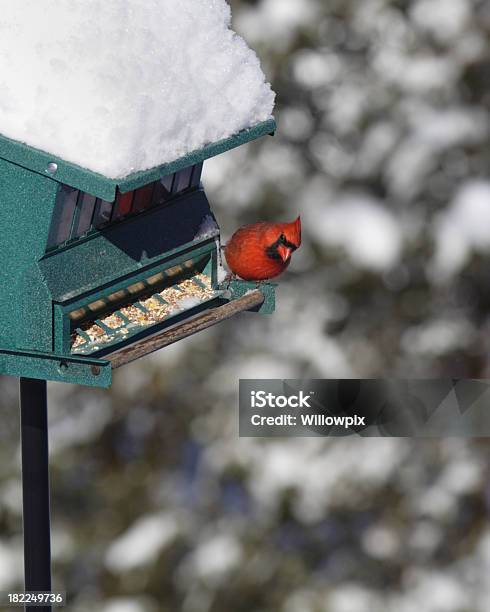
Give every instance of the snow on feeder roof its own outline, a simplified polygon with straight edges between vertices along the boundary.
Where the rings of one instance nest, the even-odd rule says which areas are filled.
[[[0,133],[5,137],[0,144],[0,156],[27,158],[31,150],[15,147],[18,141],[44,152],[45,156],[31,155],[31,169],[57,173],[56,179],[85,189],[88,178],[77,175],[77,166],[116,181],[123,191],[148,182],[148,175],[139,181],[138,174],[160,167],[155,177],[172,172],[274,130],[272,115],[275,94],[266,82],[256,55],[230,28],[231,10],[224,0],[73,0],[69,3],[58,0],[4,0],[0,23]],[[110,197],[108,181],[98,187],[101,197]],[[125,186],[124,177],[132,178]]]

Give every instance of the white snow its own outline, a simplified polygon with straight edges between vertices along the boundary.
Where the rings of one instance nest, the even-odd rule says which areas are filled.
[[[467,26],[471,15],[470,3],[465,0],[420,0],[413,5],[410,11],[413,19],[417,26],[428,31],[438,39],[443,42],[449,42],[461,35],[464,30]]]
[[[316,0],[264,0],[257,6],[251,6],[247,8],[243,8],[238,17],[238,27],[240,31],[245,33],[248,39],[258,42],[266,40],[267,44],[280,50],[287,48],[300,28],[306,27],[316,19],[319,12],[319,7]]]
[[[266,82],[256,54],[230,29],[231,11],[225,0],[75,0],[70,1],[3,0],[0,27],[0,133],[112,178],[116,178],[174,160],[209,143],[225,138],[271,117],[275,94]]]
[[[301,85],[308,89],[312,89],[328,85],[338,78],[342,67],[339,58],[334,54],[319,53],[311,50],[302,50],[293,56],[292,67],[295,80]]]
[[[313,117],[307,108],[293,107],[287,107],[282,110],[280,121],[280,130],[283,135],[293,141],[306,139],[312,132],[314,128]]]
[[[372,558],[382,560],[394,557],[399,553],[400,545],[399,536],[395,530],[382,525],[375,525],[372,527],[368,528],[363,536],[361,541],[363,550]]]
[[[187,297],[180,300],[179,300],[177,304],[179,309],[185,311],[183,310],[188,310],[197,306],[201,304],[201,299],[196,297]]]
[[[53,408],[50,415],[50,454],[54,455],[73,445],[82,444],[97,437],[111,420],[112,412],[108,401],[100,396],[86,396],[72,405],[69,410]],[[63,393],[58,387],[53,392],[58,400]]]
[[[436,278],[445,279],[460,271],[474,251],[484,255],[490,253],[490,237],[486,230],[490,221],[490,182],[481,179],[464,182],[457,192],[449,208],[439,215],[435,222],[433,230],[436,244],[436,250],[431,266],[431,274]]]
[[[21,572],[22,562],[22,558],[20,550],[12,545],[0,541],[0,588],[5,589],[9,588],[16,583]]]
[[[328,597],[321,612],[369,612],[381,609],[382,607],[377,594],[364,586],[354,583],[347,582],[334,589]]]
[[[464,349],[473,341],[472,328],[469,322],[463,319],[452,319],[447,317],[425,323],[419,326],[409,327],[403,334],[401,343],[403,348],[409,353],[418,354],[441,355],[460,348]]]
[[[297,438],[277,441],[260,447],[260,452],[242,442],[235,448],[227,447],[229,452],[238,465],[246,464],[251,473],[250,486],[256,505],[261,508],[277,508],[283,491],[296,490],[294,512],[304,523],[314,523],[322,519],[329,508],[341,503],[348,497],[351,503],[356,494],[362,499],[364,486],[377,487],[383,485],[404,461],[407,448],[404,442],[394,439],[358,439],[350,438],[330,445],[320,438]],[[215,448],[206,457],[211,464],[223,462],[223,449]]]
[[[200,577],[211,579],[227,574],[239,564],[242,558],[242,550],[239,541],[233,536],[225,534],[220,534],[204,540],[197,548],[193,554],[191,563],[193,571]]]
[[[449,571],[424,570],[406,570],[404,577],[407,592],[410,592],[411,599],[408,603],[395,597],[392,609],[402,612],[411,612],[415,610],[424,610],[424,612],[458,612],[472,607],[469,601],[469,593],[460,579],[458,581],[458,574],[453,574]]]
[[[112,598],[104,607],[102,612],[146,612],[147,608],[140,604],[137,600],[129,598]]]
[[[112,543],[106,554],[105,562],[107,567],[114,572],[122,572],[146,565],[154,561],[158,556],[161,550],[171,543],[178,533],[178,526],[173,516],[161,513],[144,517],[132,525],[128,530]]]
[[[472,109],[468,110],[457,106],[436,111],[422,104],[407,103],[402,110],[410,130],[406,137],[388,160],[385,171],[390,190],[394,196],[410,199],[418,193],[420,187],[437,168],[438,158],[444,152],[464,145],[473,146],[486,141],[488,137],[489,127],[487,114],[478,109]]]
[[[226,281],[228,277],[228,273],[225,267],[219,262],[218,261],[217,274],[217,280],[219,284],[220,284]]]
[[[209,214],[205,216],[194,237],[194,240],[208,238],[219,235],[219,227],[215,219],[212,215]]]
[[[446,58],[426,55],[420,57],[410,58],[405,64],[403,71],[398,74],[398,81],[401,87],[410,92],[417,94],[422,94],[446,88],[454,82],[457,75],[457,66]]]
[[[398,263],[403,243],[403,235],[395,216],[379,201],[362,193],[350,193],[336,199],[328,194],[326,199],[335,201],[326,203],[320,199],[315,199],[304,215],[305,225],[322,243],[344,250],[353,262],[359,266],[375,270],[381,270],[388,269]]]
[[[465,144],[471,145],[483,142],[488,136],[489,128],[488,115],[480,110],[469,110],[459,107],[435,111],[420,105],[415,105],[408,110],[408,119],[412,126],[414,139],[419,142],[425,143],[435,151],[442,151]]]

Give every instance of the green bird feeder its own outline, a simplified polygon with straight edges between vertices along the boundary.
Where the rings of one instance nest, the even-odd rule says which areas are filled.
[[[25,586],[26,592],[50,592],[51,579],[48,437],[46,380],[102,387],[111,386],[112,370],[244,311],[272,313],[275,305],[274,285],[235,281],[219,284],[220,232],[200,181],[203,161],[276,130],[272,119],[165,165],[115,181],[15,141],[0,136],[0,252],[4,261],[0,274],[0,374],[20,377]],[[49,605],[41,607],[26,606],[25,610],[52,610]]]
[[[275,131],[275,122],[268,121],[165,165],[118,180],[110,179],[19,143],[0,137],[0,249],[4,263],[0,275],[0,374],[102,387],[111,386],[113,369],[244,310],[271,313],[274,308],[274,287],[234,280],[228,288],[219,284],[220,233],[200,181],[203,162],[216,155]]]

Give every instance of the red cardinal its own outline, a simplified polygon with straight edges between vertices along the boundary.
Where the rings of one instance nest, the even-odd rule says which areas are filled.
[[[225,254],[226,260],[233,274],[245,280],[264,280],[273,278],[281,274],[289,265],[292,253],[301,245],[301,221],[299,216],[293,223],[279,223],[261,222],[243,227],[236,231],[225,247]]]

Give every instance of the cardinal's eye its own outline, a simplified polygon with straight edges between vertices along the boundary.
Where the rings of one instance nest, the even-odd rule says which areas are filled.
[[[283,234],[281,234],[279,238],[279,242],[282,244],[285,244],[287,240],[286,239],[285,235]]]

